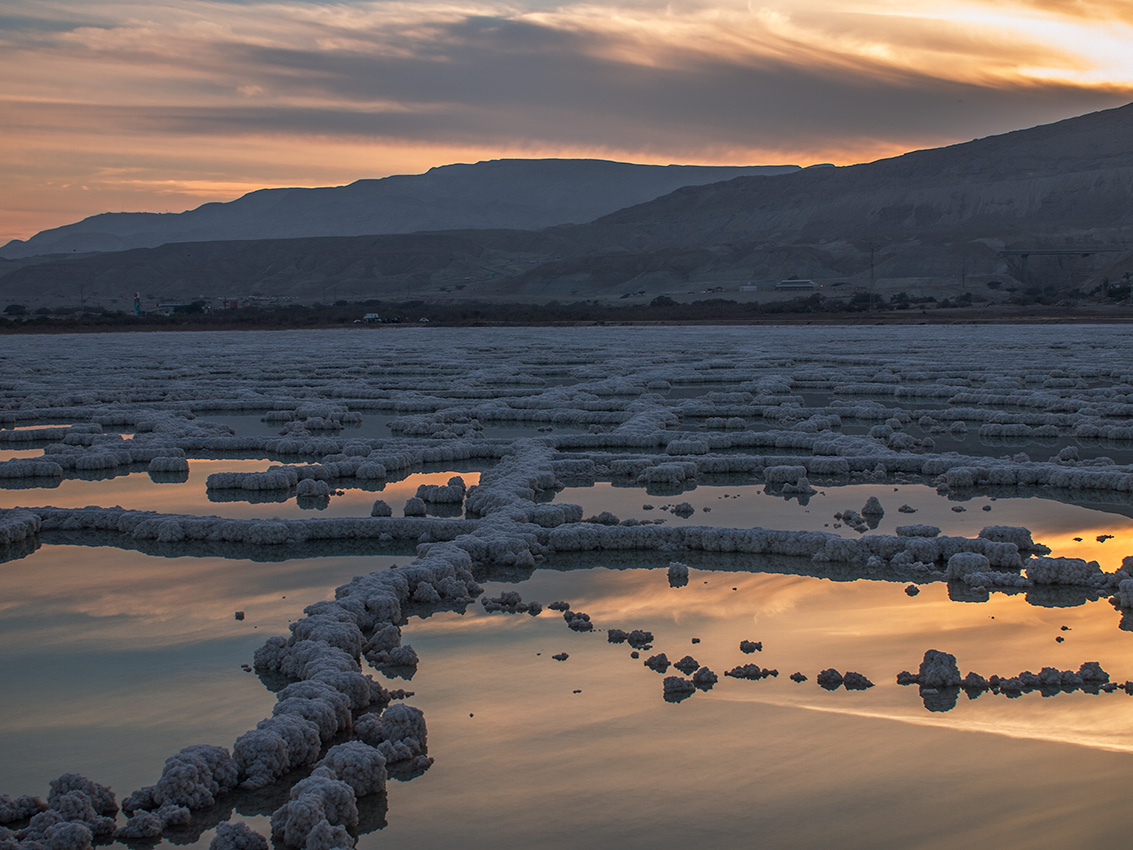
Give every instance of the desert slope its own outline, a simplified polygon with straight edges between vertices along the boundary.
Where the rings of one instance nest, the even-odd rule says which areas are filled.
[[[0,257],[14,259],[40,254],[125,250],[165,243],[390,234],[473,228],[539,229],[556,224],[585,222],[628,206],[642,203],[682,187],[753,175],[764,177],[798,170],[798,166],[764,166],[734,167],[642,165],[598,160],[508,160],[440,166],[420,175],[403,175],[357,182],[341,187],[269,189],[253,192],[228,203],[212,203],[179,214],[107,213],[37,234],[25,242],[15,240],[0,249]]]
[[[610,241],[635,250],[677,242],[700,245],[741,240],[783,241],[868,238],[884,243],[910,238],[943,239],[1120,239],[1133,216],[1133,106],[1129,105],[1048,125],[849,167],[805,169],[772,182],[739,178],[717,186],[684,188],[657,200],[613,213],[593,223]]]
[[[736,292],[750,280],[766,285],[788,277],[810,278],[846,295],[862,287],[938,298],[1040,288],[1045,294],[1064,289],[1088,290],[1133,270],[1133,104],[1035,128],[856,166],[811,168],[767,178],[740,177],[723,183],[687,187],[584,224],[565,224],[542,230],[488,229],[382,236],[199,242],[69,259],[35,259],[13,264],[0,279],[0,300],[69,298],[82,286],[86,297],[119,297],[135,289],[165,300],[252,294],[309,301],[326,299],[498,297],[532,300],[681,296],[708,291]],[[1025,269],[1016,252],[1063,251],[1062,255],[1032,255]]]

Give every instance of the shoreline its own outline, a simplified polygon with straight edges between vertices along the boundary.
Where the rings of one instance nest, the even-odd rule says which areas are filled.
[[[56,320],[47,322],[23,322],[11,321],[0,324],[0,336],[107,333],[187,332],[217,332],[353,329],[360,332],[391,331],[415,328],[628,327],[725,327],[820,326],[843,327],[866,326],[1019,325],[1051,326],[1068,325],[1123,325],[1133,323],[1133,311],[1116,315],[1082,314],[1040,314],[976,315],[950,311],[950,315],[885,316],[787,315],[735,318],[588,320],[533,320],[517,321],[482,319],[471,321],[431,320],[427,323],[408,322],[395,324],[373,325],[331,321],[253,323],[184,321],[159,323],[142,321],[98,322]]]

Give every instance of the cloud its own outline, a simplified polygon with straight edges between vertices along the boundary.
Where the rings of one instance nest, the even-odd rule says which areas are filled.
[[[994,4],[1000,6],[1021,6],[1063,18],[1102,22],[1122,21],[1133,24],[1133,7],[1125,0],[1016,0],[1016,2],[1000,3]]]
[[[851,162],[1022,127],[1118,104],[1133,97],[1133,65],[1124,55],[1133,29],[1112,19],[1100,23],[1089,15],[1120,11],[1118,3],[973,0],[945,5],[917,0],[863,0],[852,7],[820,0],[719,3],[673,2],[546,3],[438,2],[267,3],[154,0],[79,6],[72,0],[11,5],[9,26],[0,31],[0,72],[6,80],[0,111],[6,130],[0,153],[35,150],[31,140],[50,138],[52,149],[96,150],[113,137],[145,159],[155,147],[193,148],[192,160],[203,163],[201,140],[215,146],[217,173],[233,168],[227,149],[246,144],[289,146],[297,157],[354,147],[468,151],[477,159],[531,150],[541,155],[594,155],[667,162]],[[254,174],[230,172],[172,178],[153,172],[145,180],[181,179],[241,185]]]
[[[472,144],[497,144],[517,137],[550,145],[602,144],[629,150],[671,150],[684,156],[699,149],[757,150],[768,146],[810,148],[816,138],[909,140],[947,132],[962,115],[1003,113],[1011,101],[1072,112],[1085,95],[1096,103],[1116,101],[1113,92],[1084,92],[1072,82],[1035,82],[1009,72],[1025,63],[1075,64],[1037,46],[976,39],[939,26],[932,36],[897,44],[898,24],[886,17],[871,27],[874,42],[838,20],[809,28],[779,14],[761,13],[751,18],[751,34],[713,18],[665,19],[623,15],[615,20],[594,11],[516,16],[444,10],[360,21],[337,10],[282,39],[280,23],[245,36],[246,22],[197,22],[72,30],[59,39],[60,64],[96,65],[92,88],[104,81],[103,97],[83,98],[108,118],[140,130],[178,134],[259,133],[332,134],[403,139],[455,137]],[[996,56],[973,69],[956,62],[949,76],[926,70],[926,54],[954,57],[975,49]],[[83,105],[55,100],[44,107],[74,109],[77,121]],[[254,92],[259,105],[250,109],[245,97]],[[150,72],[137,80],[139,66]],[[64,91],[62,79],[49,82]]]

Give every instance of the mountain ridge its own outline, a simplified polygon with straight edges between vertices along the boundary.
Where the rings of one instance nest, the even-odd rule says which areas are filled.
[[[539,229],[563,223],[580,223],[665,194],[680,186],[724,180],[745,174],[762,178],[798,170],[799,166],[743,166],[645,165],[593,159],[502,159],[434,167],[421,174],[359,180],[341,187],[273,188],[254,191],[228,202],[211,202],[181,213],[103,213],[36,234],[25,241],[15,239],[0,249],[0,258],[16,259],[45,254],[126,250],[169,243],[334,236],[351,236],[483,228]]]
[[[943,297],[991,293],[1000,298],[1018,289],[1089,289],[1133,270],[1133,108],[1133,104],[1055,123],[854,166],[801,169],[769,178],[738,177],[728,181],[684,188],[581,224],[563,224],[541,230],[488,229],[377,236],[186,243],[71,259],[29,260],[0,277],[0,292],[63,296],[82,285],[85,295],[147,289],[164,297],[225,297],[241,292],[303,301],[403,297],[453,298],[470,296],[529,300],[649,297],[727,291],[755,282],[766,287],[791,276],[844,288],[838,294],[866,288]]]

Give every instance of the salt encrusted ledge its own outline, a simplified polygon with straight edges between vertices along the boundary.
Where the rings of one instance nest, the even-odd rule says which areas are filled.
[[[987,526],[974,538],[941,535],[939,527],[917,524],[898,527],[896,535],[866,534],[853,539],[826,532],[702,526],[670,527],[644,523],[606,524],[601,521],[581,521],[581,509],[575,505],[532,505],[522,493],[489,487],[498,499],[480,508],[495,510],[482,520],[419,517],[318,518],[302,519],[233,519],[103,508],[68,509],[49,507],[0,511],[0,543],[15,543],[54,532],[91,533],[105,544],[107,532],[134,541],[152,541],[169,544],[203,542],[265,547],[299,546],[318,541],[353,540],[405,541],[415,543],[423,555],[435,543],[452,543],[481,565],[533,566],[552,553],[622,551],[734,553],[808,558],[814,562],[867,566],[875,578],[891,567],[901,578],[911,569],[980,587],[1078,586],[1114,592],[1122,607],[1133,607],[1133,565],[1131,557],[1114,573],[1104,573],[1096,563],[1074,558],[1045,558],[1050,550],[1032,540],[1028,529],[1008,526]],[[498,484],[521,476],[518,470],[500,472]],[[518,504],[526,508],[509,517],[506,508]]]

